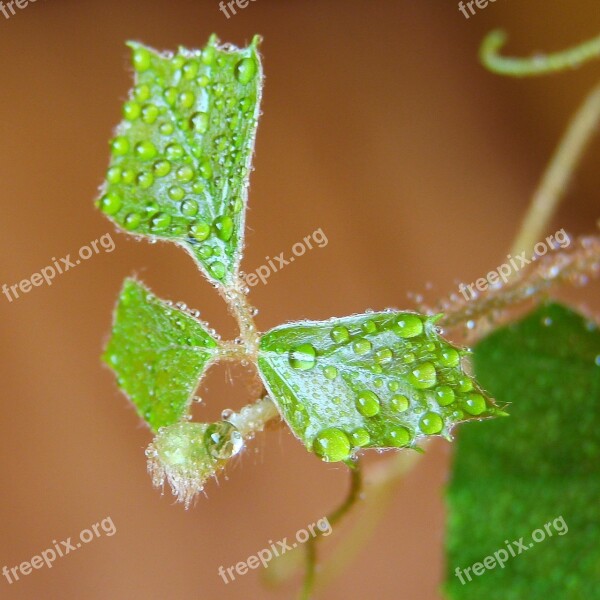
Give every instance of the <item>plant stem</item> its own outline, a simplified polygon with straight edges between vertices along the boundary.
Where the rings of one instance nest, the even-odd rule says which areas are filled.
[[[599,276],[600,270],[600,236],[588,236],[573,240],[569,248],[543,257],[521,275],[519,280],[510,283],[505,287],[495,290],[488,290],[483,296],[470,300],[458,297],[451,303],[446,303],[437,307],[445,315],[439,322],[442,327],[449,328],[463,325],[471,321],[475,321],[486,317],[498,325],[499,319],[495,315],[499,312],[516,306],[524,301],[533,300],[546,293],[553,287],[563,284],[584,284],[589,277]],[[472,343],[477,338],[477,331],[473,329],[470,336]]]
[[[254,433],[263,430],[265,425],[270,421],[280,417],[278,409],[267,395],[259,400],[244,407],[237,413],[234,413],[225,419],[237,428],[245,439],[253,437]]]
[[[534,76],[563,71],[570,68],[576,68],[589,61],[600,57],[600,36],[584,42],[574,47],[556,53],[545,55],[538,55],[527,58],[504,57],[499,55],[499,51],[508,39],[506,33],[501,30],[495,30],[488,34],[483,41],[480,50],[480,60],[489,70],[498,74],[517,77]]]
[[[248,301],[244,284],[240,277],[237,275],[233,285],[226,287],[220,287],[219,292],[227,304],[230,312],[236,320],[239,328],[240,336],[246,349],[249,359],[256,363],[259,341],[260,337],[257,330],[254,319],[254,310]]]
[[[327,517],[328,522],[331,527],[342,519],[349,511],[359,499],[363,484],[361,464],[357,461],[349,464],[350,482],[349,490],[342,504]],[[305,575],[301,592],[299,598],[301,600],[309,600],[314,589],[316,577],[316,566],[317,558],[316,545],[320,537],[316,535],[306,542],[305,549]]]
[[[393,497],[395,488],[419,461],[422,455],[415,452],[402,451],[385,463],[376,467],[370,476],[365,489],[365,506],[360,516],[340,548],[326,565],[318,580],[319,589],[325,587],[338,576],[361,549],[385,514]],[[428,439],[423,442],[424,449],[429,443]]]
[[[597,85],[587,97],[572,119],[545,172],[538,188],[534,195],[530,206],[511,250],[511,254],[517,255],[525,251],[529,253],[544,234],[553,215],[569,183],[574,171],[589,143],[600,121],[600,85]]]

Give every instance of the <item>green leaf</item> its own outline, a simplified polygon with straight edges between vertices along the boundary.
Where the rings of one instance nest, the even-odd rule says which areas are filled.
[[[192,51],[180,48],[176,55],[158,53],[137,43],[131,42],[135,72],[135,85],[123,107],[124,118],[111,142],[111,163],[97,206],[119,226],[129,233],[176,242],[192,254],[208,277],[222,284],[230,284],[238,266],[242,249],[248,182],[262,87],[262,69],[257,49],[258,35],[246,49],[218,45],[214,35],[204,50]]]
[[[504,600],[508,598],[597,598],[600,585],[600,523],[598,466],[600,461],[600,330],[583,317],[560,305],[552,304],[539,308],[519,322],[496,331],[476,347],[474,357],[475,372],[480,381],[502,402],[510,402],[510,419],[464,427],[458,437],[453,475],[448,493],[449,515],[447,539],[447,593],[453,600]],[[528,549],[522,552],[513,544],[516,556],[509,555],[503,569],[498,564],[477,577],[470,571],[471,581],[463,574],[464,586],[454,571],[457,567],[463,569],[483,560],[520,538]],[[547,535],[538,543],[531,534],[539,529]]]
[[[206,331],[200,322],[188,314],[157,299],[141,283],[129,278],[124,284],[115,313],[112,334],[102,359],[111,367],[117,376],[118,385],[134,404],[140,417],[155,431],[161,427],[177,423],[187,414],[193,393],[203,372],[216,353],[217,343]]]
[[[387,311],[334,319],[323,322],[303,322],[284,325],[271,330],[261,339],[258,363],[263,381],[288,424],[305,445],[324,460],[333,461],[347,460],[358,448],[382,448],[415,447],[418,438],[428,435],[441,435],[449,439],[452,427],[460,421],[502,414],[480,388],[463,371],[460,357],[466,353],[454,347],[440,337],[435,326],[436,317],[427,317],[405,312]]]

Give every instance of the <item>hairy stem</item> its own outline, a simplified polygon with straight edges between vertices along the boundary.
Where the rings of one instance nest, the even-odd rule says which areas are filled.
[[[499,51],[504,45],[507,39],[506,33],[501,30],[495,30],[487,35],[480,48],[480,60],[490,71],[500,74],[516,77],[535,76],[558,72],[572,68],[576,68],[589,61],[600,57],[600,36],[580,44],[572,48],[552,54],[534,56],[527,58],[505,57],[499,55]]]
[[[572,119],[550,162],[534,195],[530,206],[511,250],[511,254],[517,255],[524,251],[530,253],[535,244],[542,238],[579,162],[600,122],[600,83],[592,91],[587,97]]]
[[[234,317],[238,325],[241,338],[250,360],[256,362],[259,341],[260,337],[254,319],[254,309],[249,303],[243,281],[237,276],[233,284],[227,287],[219,288],[219,292],[227,304],[230,312]]]
[[[520,278],[499,289],[490,289],[483,295],[468,301],[459,296],[453,295],[453,300],[441,303],[436,311],[443,311],[444,315],[440,322],[441,327],[450,328],[474,322],[485,317],[489,319],[498,327],[504,320],[499,313],[526,301],[534,300],[545,294],[552,288],[563,284],[584,285],[590,277],[597,277],[600,273],[600,236],[588,236],[572,240],[568,249],[555,252],[543,257],[526,270],[520,273]],[[469,337],[472,343],[478,336],[474,329]]]
[[[349,464],[350,482],[349,490],[342,504],[327,517],[330,527],[339,522],[346,515],[359,499],[363,482],[361,465],[358,460]],[[320,537],[317,534],[306,542],[305,549],[305,575],[301,592],[299,598],[301,600],[309,600],[314,589],[316,577],[317,547],[317,543]]]
[[[270,398],[266,396],[255,402],[245,406],[239,412],[230,414],[225,420],[229,422],[237,428],[244,438],[251,438],[256,432],[261,431],[268,422],[280,417],[279,411]]]

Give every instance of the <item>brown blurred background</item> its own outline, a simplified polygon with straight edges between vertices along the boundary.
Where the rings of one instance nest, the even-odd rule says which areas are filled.
[[[116,242],[115,252],[99,255],[12,303],[0,295],[2,388],[2,471],[0,564],[11,567],[110,515],[118,533],[100,539],[11,585],[0,577],[0,597],[20,599],[274,599],[292,597],[295,584],[273,592],[262,587],[256,570],[225,586],[216,571],[220,565],[227,567],[324,516],[342,497],[347,483],[344,471],[315,459],[284,429],[265,433],[216,486],[188,512],[154,490],[145,471],[144,449],[151,439],[98,359],[110,327],[111,311],[123,278],[135,271],[161,297],[185,301],[226,336],[235,336],[234,327],[215,291],[197,273],[189,256],[172,245],[139,243],[113,229],[92,203],[108,162],[107,143],[132,80],[125,40],[134,38],[160,49],[202,46],[211,32],[239,45],[262,33],[266,86],[250,198],[245,269],[250,271],[320,227],[330,240],[252,290],[263,330],[287,320],[325,317],[390,306],[414,308],[406,292],[425,292],[429,300],[455,291],[456,280],[471,282],[501,263],[539,177],[569,117],[598,78],[598,64],[564,75],[532,80],[511,80],[487,74],[475,60],[479,42],[488,30],[501,25],[511,32],[510,53],[557,49],[598,34],[598,1],[499,0],[466,21],[454,0],[307,1],[257,0],[228,20],[218,9],[218,0],[75,1],[37,0],[7,20],[0,13],[1,90],[0,95],[1,283],[13,284],[109,231]],[[435,600],[443,574],[443,494],[452,446],[438,442],[398,488],[390,512],[347,572],[319,596],[334,600],[363,598]],[[598,214],[599,142],[587,154],[550,233],[563,226],[574,235],[593,231]],[[200,393],[206,402],[195,409],[195,417],[207,421],[246,402],[242,386],[229,386],[227,369],[215,368]],[[327,541],[329,547],[344,539],[341,525]],[[580,307],[591,303],[592,287],[578,296]]]

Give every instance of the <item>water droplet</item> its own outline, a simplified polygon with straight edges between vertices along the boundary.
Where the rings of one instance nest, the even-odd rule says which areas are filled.
[[[184,183],[188,183],[190,181],[194,178],[194,173],[193,169],[189,166],[186,165],[179,168],[176,173],[176,176],[178,180]]]
[[[323,371],[326,378],[330,380],[334,380],[338,375],[338,369],[334,366],[330,365],[325,367]]]
[[[419,426],[422,432],[428,435],[433,435],[441,432],[443,428],[443,421],[440,415],[436,413],[432,412],[427,412],[422,417],[419,422]]]
[[[353,349],[356,354],[361,355],[366,354],[372,350],[372,343],[368,340],[360,338],[354,341],[353,344]]]
[[[227,215],[217,217],[214,222],[214,226],[217,232],[217,236],[222,240],[226,242],[230,240],[233,234],[234,224],[232,218]]]
[[[435,368],[433,364],[429,362],[424,362],[410,372],[407,376],[407,378],[411,385],[417,389],[426,389],[434,386],[437,380],[437,376]]]
[[[167,229],[171,223],[171,216],[166,213],[159,213],[151,219],[151,226],[154,231],[163,231]]]
[[[151,97],[151,91],[149,86],[145,84],[141,84],[134,88],[134,95],[135,99],[139,102],[144,102]]]
[[[360,392],[356,400],[356,408],[360,414],[366,417],[371,417],[377,415],[380,411],[380,402],[378,397],[373,391],[365,390]]]
[[[182,71],[184,78],[188,80],[191,80],[195,78],[197,74],[199,69],[199,64],[195,61],[191,60],[184,64]]]
[[[142,172],[137,175],[136,181],[137,185],[142,189],[148,189],[153,185],[154,181],[154,176],[149,172]]]
[[[377,327],[376,323],[372,320],[368,320],[361,325],[361,329],[367,334],[371,334],[377,331]]]
[[[177,160],[181,159],[184,155],[184,151],[183,147],[179,144],[175,143],[171,143],[165,148],[165,152],[168,159],[173,160]]]
[[[191,116],[190,121],[190,126],[197,132],[201,134],[205,133],[207,131],[209,124],[209,117],[207,113],[203,112],[196,112]]]
[[[209,160],[205,158],[201,163],[199,167],[199,171],[201,175],[204,179],[211,179],[213,174],[213,171],[212,166]]]
[[[461,392],[468,392],[472,390],[473,388],[473,384],[471,380],[467,377],[465,376],[458,380],[457,389]]]
[[[459,363],[460,357],[458,351],[453,348],[448,347],[441,350],[438,354],[438,359],[442,366],[451,367],[456,367]]]
[[[178,100],[181,107],[185,108],[189,108],[193,106],[195,102],[196,98],[194,93],[190,91],[184,91],[179,95]]]
[[[141,113],[141,106],[137,102],[131,101],[127,101],[123,106],[123,115],[126,120],[133,121],[139,117]]]
[[[107,182],[115,184],[121,182],[122,173],[122,169],[119,167],[110,167],[107,172]]]
[[[370,443],[370,435],[366,428],[360,427],[353,431],[350,436],[351,442],[354,447],[363,447]]]
[[[447,406],[453,403],[455,399],[454,391],[448,386],[444,385],[436,388],[435,391],[435,398],[437,402],[440,406]]]
[[[404,427],[400,426],[394,426],[389,429],[387,435],[387,442],[390,446],[397,447],[403,447],[407,445],[410,441],[411,437],[410,431]]]
[[[242,436],[238,429],[230,423],[225,421],[221,421],[208,426],[204,435],[204,442],[208,452],[216,459],[228,459],[240,452],[244,445]]]
[[[481,394],[475,393],[471,393],[466,396],[466,398],[462,401],[461,406],[464,411],[473,416],[477,416],[483,413],[486,409],[486,403],[484,398]]]
[[[148,70],[151,66],[151,53],[145,48],[139,47],[134,50],[133,55],[133,65],[136,71],[141,72]]]
[[[166,101],[169,106],[174,106],[175,103],[177,99],[177,89],[173,87],[168,87],[164,92],[164,96]]]
[[[238,62],[235,68],[235,75],[238,81],[242,84],[247,84],[253,79],[256,74],[257,70],[257,66],[255,61],[252,57],[247,57]]]
[[[130,145],[129,141],[126,137],[122,136],[118,136],[112,140],[110,145],[111,147],[111,151],[114,156],[123,156],[127,154],[130,149]]]
[[[136,144],[135,148],[135,152],[138,157],[142,160],[150,160],[156,157],[157,153],[157,149],[152,142],[148,140],[144,140]]]
[[[214,254],[213,249],[209,246],[204,246],[197,249],[197,253],[200,258],[205,259],[209,258],[210,257]]]
[[[211,228],[209,224],[201,220],[196,220],[190,227],[189,232],[190,236],[199,241],[204,241],[210,236]]]
[[[127,215],[124,220],[124,227],[129,230],[133,230],[137,229],[141,222],[142,218],[140,214],[134,212]]]
[[[350,441],[346,433],[338,428],[332,427],[321,430],[314,439],[312,448],[314,453],[324,461],[329,462],[336,462],[346,460],[350,457],[351,451],[351,446]]]
[[[101,211],[108,215],[113,215],[117,213],[120,209],[122,205],[122,200],[120,196],[115,192],[110,192],[101,197],[100,203],[100,207]]]
[[[406,396],[402,395],[394,395],[390,400],[390,408],[395,412],[403,412],[408,409],[410,404],[409,400]]]
[[[183,215],[191,217],[195,216],[197,214],[199,209],[196,201],[190,199],[186,199],[181,204],[180,209]]]
[[[343,326],[334,326],[330,334],[332,340],[336,343],[342,343],[347,342],[350,338],[350,334],[347,328]]]
[[[146,104],[142,109],[142,120],[147,124],[153,124],[157,119],[159,115],[159,109],[155,105],[151,104]]]
[[[171,170],[171,163],[166,160],[160,160],[154,163],[153,168],[154,174],[158,177],[163,177],[169,174]]]
[[[389,348],[382,348],[375,352],[375,359],[378,363],[382,363],[389,362],[393,357],[393,351]]]
[[[394,330],[400,337],[407,338],[411,338],[420,335],[423,331],[423,324],[421,319],[419,316],[412,314],[404,314],[399,317]]]
[[[388,384],[388,389],[393,392],[397,391],[399,389],[400,385],[398,381],[390,381]]]
[[[289,362],[292,368],[300,370],[309,370],[315,367],[316,361],[316,349],[310,344],[306,343],[296,347],[289,352]]]
[[[173,186],[169,188],[168,193],[169,197],[174,201],[178,201],[182,200],[185,195],[185,193],[184,189],[178,186]]]
[[[211,273],[216,279],[220,280],[224,277],[226,272],[226,268],[224,264],[219,261],[215,261],[209,265],[209,269]]]
[[[130,184],[135,180],[135,171],[132,169],[124,169],[122,173],[122,179],[123,183]]]

